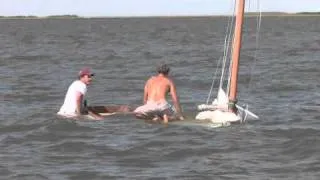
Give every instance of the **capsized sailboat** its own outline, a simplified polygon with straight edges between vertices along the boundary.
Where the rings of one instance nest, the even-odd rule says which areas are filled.
[[[202,104],[197,107],[200,112],[196,115],[196,120],[209,120],[213,123],[222,124],[229,124],[235,122],[244,122],[248,118],[254,118],[258,119],[258,116],[251,112],[246,108],[241,107],[237,103],[237,89],[240,54],[241,49],[242,37],[243,22],[244,18],[245,0],[237,0],[236,19],[234,29],[234,37],[232,47],[232,54],[230,75],[228,80],[229,84],[227,89],[228,95],[222,88],[222,80],[220,80],[220,84],[217,96],[215,100],[210,104]]]

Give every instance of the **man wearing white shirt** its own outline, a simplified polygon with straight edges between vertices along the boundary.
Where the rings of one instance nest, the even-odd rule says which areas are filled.
[[[69,87],[67,92],[65,98],[64,102],[59,111],[58,114],[67,117],[75,117],[80,115],[84,113],[88,113],[96,119],[98,120],[102,119],[102,116],[97,113],[88,110],[88,108],[84,107],[84,97],[87,91],[87,85],[91,84],[93,74],[90,70],[89,68],[83,68],[79,73],[79,79],[74,81]]]

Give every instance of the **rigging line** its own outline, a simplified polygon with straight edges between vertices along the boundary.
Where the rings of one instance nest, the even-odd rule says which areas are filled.
[[[209,104],[209,100],[210,100],[213,88],[214,84],[214,82],[217,76],[218,68],[216,68],[216,70],[213,77],[214,77],[212,82],[210,90],[206,101],[206,104]],[[218,63],[217,67],[219,67],[222,59],[220,57]]]
[[[232,30],[234,30],[230,32],[229,37],[229,41],[230,42],[228,43],[232,42],[231,45],[230,44],[228,46],[231,50],[229,50],[227,51],[231,53],[230,54],[228,58],[230,59],[229,63],[227,85],[226,92],[229,93],[230,88],[231,74],[232,62],[233,60],[231,56],[233,52],[234,47],[230,48],[230,47],[234,45],[234,43],[233,43],[235,36],[234,32],[235,26],[234,19],[235,21],[236,14],[237,0],[234,0],[234,3],[233,8],[234,6],[233,15],[233,19],[232,23],[233,27]],[[232,40],[232,41],[231,41],[231,36],[233,33]]]
[[[207,99],[206,104],[208,104],[212,94],[213,88],[213,87],[215,83],[214,83],[217,78],[217,76],[218,70],[223,59],[220,57],[218,61],[218,63],[216,67],[216,70],[214,74],[212,83],[210,89]],[[225,50],[226,43],[227,35],[226,35],[224,43],[224,48]],[[220,81],[220,85],[221,87],[221,83]],[[227,28],[228,30],[228,27]]]
[[[251,66],[250,67],[250,73],[247,93],[249,94],[250,90],[251,92],[252,86],[253,76],[253,72],[256,66],[258,52],[259,46],[260,32],[261,28],[262,16],[261,5],[260,0],[257,0],[257,7],[259,14],[257,17],[256,22],[257,20],[256,29],[256,36],[255,34],[256,40],[255,45],[254,58]]]
[[[261,27],[262,17],[262,13],[261,9],[260,0],[258,0],[259,16],[257,18],[257,23],[258,21],[257,25],[256,38],[256,49],[254,55],[254,59],[253,64],[251,68],[251,73],[252,73],[256,65],[257,61],[258,52],[259,46],[260,33]],[[249,89],[251,89],[252,81],[252,76],[250,76],[249,85]]]
[[[229,21],[227,33],[225,39],[224,51],[224,55],[223,58],[224,58],[221,76],[219,88],[222,88],[224,78],[226,69],[226,65],[227,59],[230,59],[230,48],[232,40],[231,39],[233,38],[231,38],[233,31],[234,27],[235,11],[236,7],[235,6],[236,0],[234,0],[234,4],[232,5],[233,9],[233,13],[229,18],[228,23]],[[232,53],[232,49],[231,47],[231,51]],[[231,18],[231,22],[230,20]]]
[[[228,92],[229,94],[230,86],[231,79],[232,65],[233,61],[232,57],[229,57],[230,59],[229,67],[228,70],[229,68],[228,73],[229,71],[228,75],[228,79],[226,92]],[[233,48],[231,48],[231,50],[230,54],[234,53],[233,52]],[[234,34],[233,38],[234,40],[234,36],[235,36]]]
[[[224,46],[223,59],[220,58],[218,62],[218,63],[215,74],[214,75],[210,90],[207,99],[206,104],[208,104],[211,97],[214,84],[214,82],[217,76],[218,67],[220,67],[221,60],[223,60],[223,65],[219,87],[220,88],[222,88],[224,73],[225,70],[225,66],[227,59],[230,45],[230,41],[232,32],[232,28],[231,28],[234,21],[235,7],[233,4],[234,9],[233,10],[233,16],[229,16],[226,30],[226,34],[224,42]],[[235,3],[235,0],[234,1]]]
[[[229,58],[230,46],[231,42],[232,26],[234,19],[234,18],[230,17],[232,18],[231,22],[229,17],[230,25],[228,27],[229,29],[227,31],[228,33],[225,38],[224,53],[223,59],[223,63],[221,75],[219,87],[219,89],[222,88],[224,78],[226,69],[225,69],[227,61],[230,57]]]
[[[229,16],[227,31],[226,31],[227,33],[225,37],[224,43],[224,47],[223,64],[221,70],[221,75],[220,79],[219,88],[220,89],[222,88],[223,84],[224,75],[226,70],[225,69],[226,63],[229,55],[230,39],[232,31],[231,25],[232,26],[233,19],[232,18],[230,22],[230,18]]]

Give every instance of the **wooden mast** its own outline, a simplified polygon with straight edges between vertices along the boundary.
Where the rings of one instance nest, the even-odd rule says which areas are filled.
[[[239,63],[241,46],[242,36],[243,21],[244,17],[245,0],[237,0],[237,2],[236,23],[234,33],[233,48],[232,57],[232,61],[231,78],[230,85],[229,100],[230,102],[229,109],[234,112],[236,111],[235,104],[237,101],[237,85],[238,77]]]

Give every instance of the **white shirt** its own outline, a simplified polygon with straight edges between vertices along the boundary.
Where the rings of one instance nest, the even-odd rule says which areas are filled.
[[[59,115],[68,116],[75,116],[76,114],[77,102],[76,98],[77,92],[80,92],[84,97],[87,91],[87,85],[81,81],[80,80],[76,80],[70,85],[66,94],[64,102],[60,109],[58,113]],[[81,106],[83,106],[83,102],[81,102]]]

